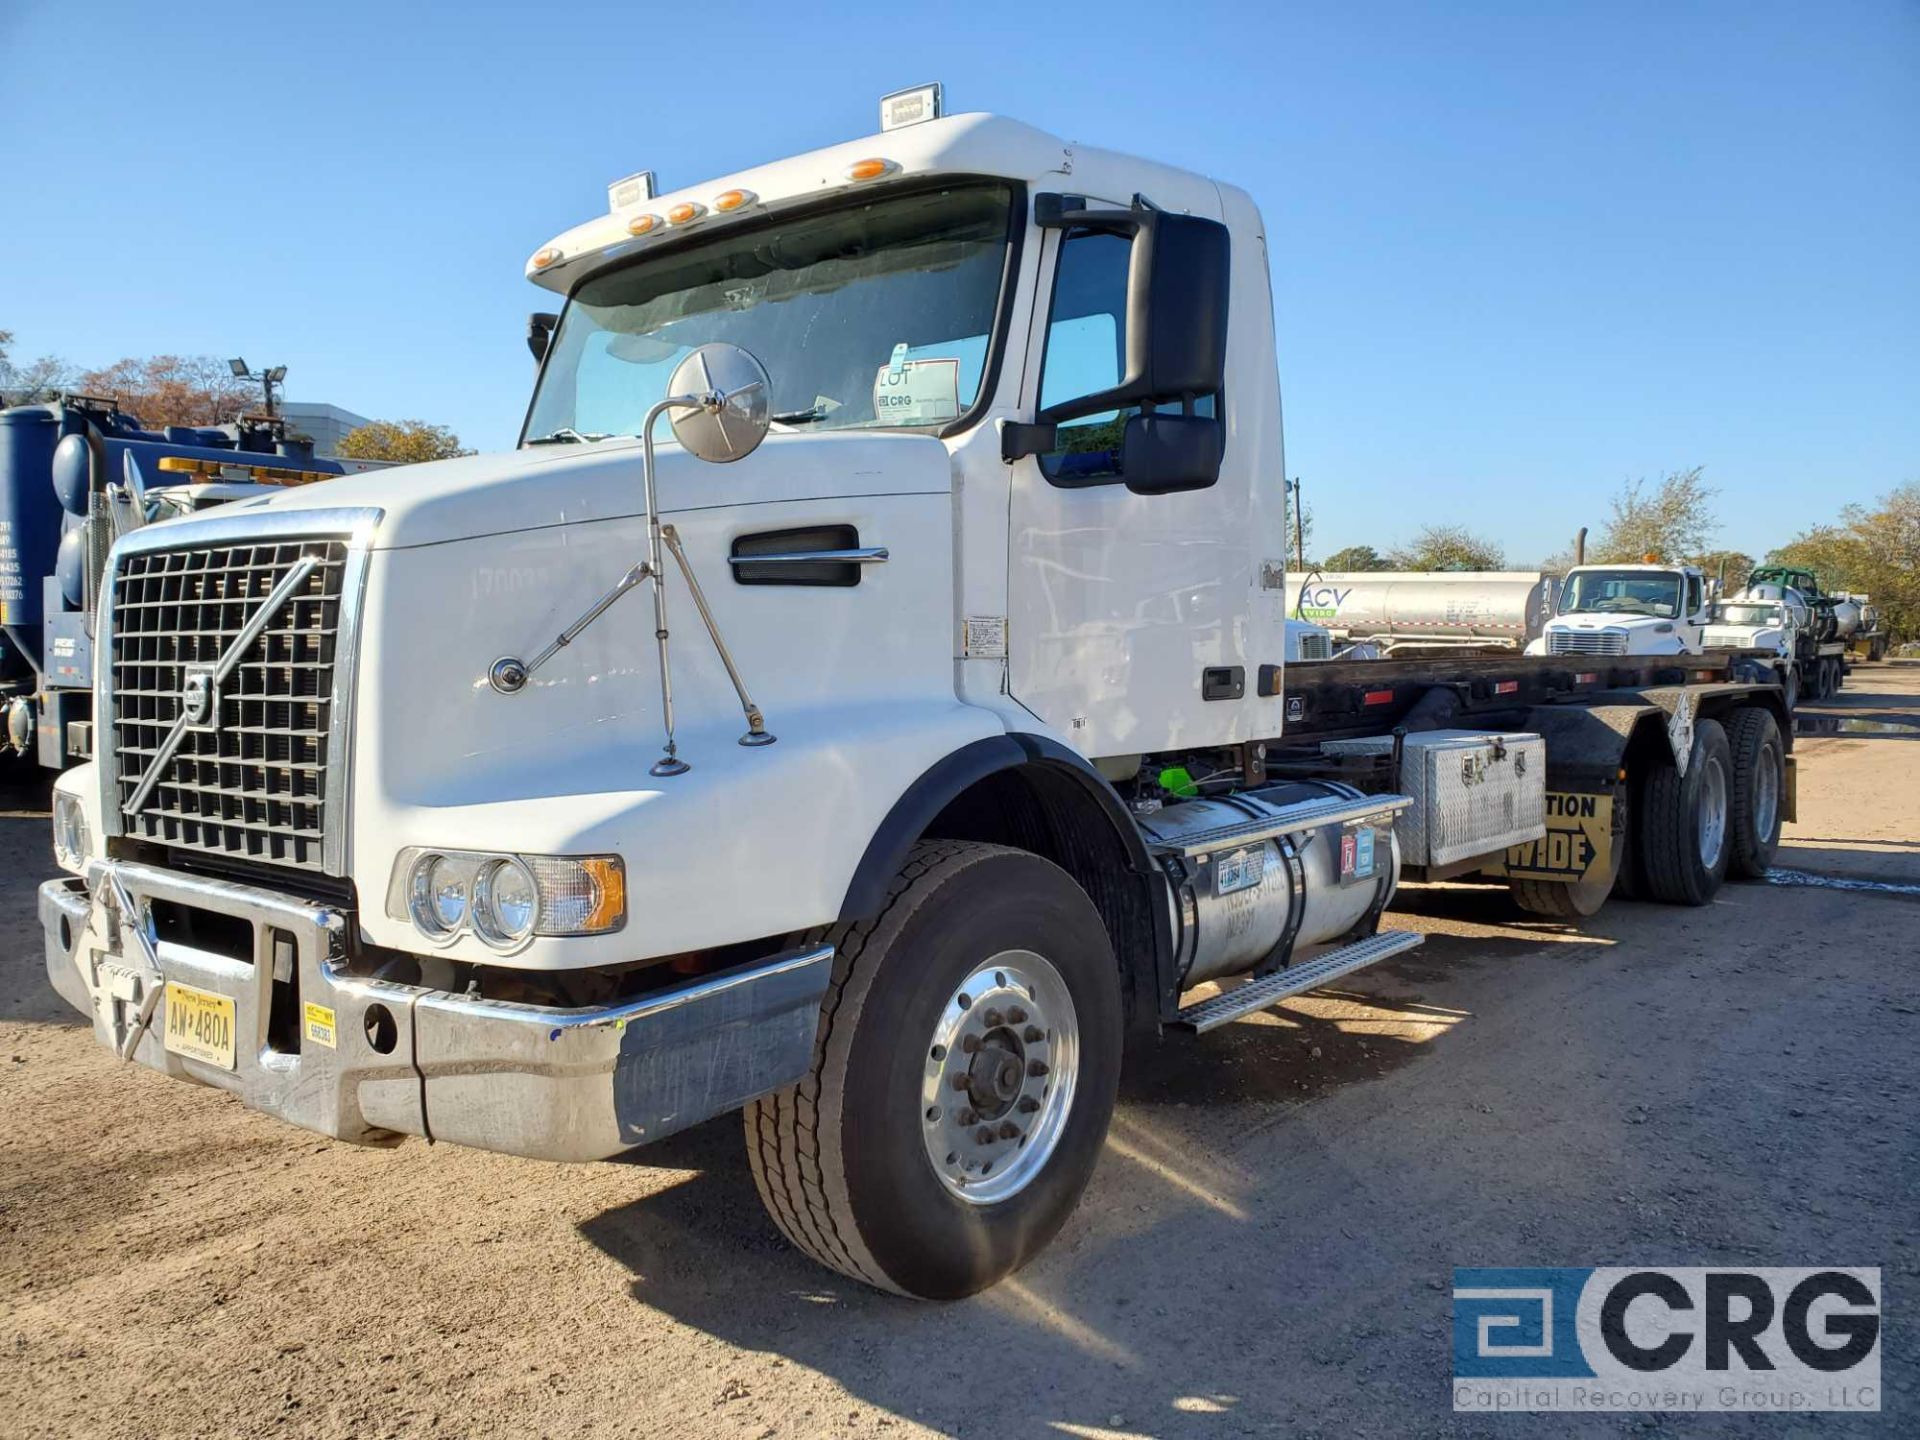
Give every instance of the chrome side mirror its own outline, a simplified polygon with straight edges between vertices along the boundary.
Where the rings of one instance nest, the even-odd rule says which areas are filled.
[[[687,397],[668,413],[674,437],[686,451],[707,462],[726,463],[749,456],[767,435],[770,421],[770,381],[764,366],[746,350],[728,343],[708,343],[691,352],[676,368],[667,385],[669,396]]]

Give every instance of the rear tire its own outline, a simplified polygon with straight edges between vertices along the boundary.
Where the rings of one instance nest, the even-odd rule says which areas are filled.
[[[1590,917],[1602,908],[1614,888],[1614,877],[1610,875],[1603,880],[1571,883],[1512,877],[1509,884],[1513,899],[1520,908],[1533,914],[1554,918],[1573,919]]]
[[[1726,728],[1732,756],[1733,782],[1730,804],[1732,851],[1728,873],[1740,879],[1762,879],[1773,859],[1780,839],[1785,782],[1784,747],[1777,723],[1770,712],[1756,705],[1735,710]]]
[[[744,1127],[755,1183],[772,1218],[792,1244],[822,1264],[878,1288],[928,1299],[957,1298],[984,1289],[1018,1269],[1046,1245],[1075,1207],[1096,1166],[1117,1092],[1123,1033],[1119,972],[1104,925],[1088,897],[1063,870],[1033,854],[975,842],[922,842],[894,881],[880,916],[829,931],[837,953],[809,1077],[747,1107]]]
[[[1667,903],[1700,906],[1709,903],[1725,879],[1733,852],[1730,798],[1733,787],[1733,758],[1726,732],[1716,720],[1698,720],[1685,776],[1671,765],[1660,766],[1647,777],[1644,804],[1636,820],[1648,889],[1653,898]]]

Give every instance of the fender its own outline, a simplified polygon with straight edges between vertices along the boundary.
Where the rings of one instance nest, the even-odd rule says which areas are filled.
[[[989,775],[1031,763],[1046,763],[1070,774],[1103,811],[1127,850],[1130,866],[1137,874],[1151,874],[1153,868],[1139,831],[1109,783],[1082,756],[1048,737],[1023,732],[977,740],[944,757],[908,786],[871,837],[844,898],[839,917],[842,924],[873,915],[883,906],[889,883],[905,862],[911,847],[933,821],[961,793]]]

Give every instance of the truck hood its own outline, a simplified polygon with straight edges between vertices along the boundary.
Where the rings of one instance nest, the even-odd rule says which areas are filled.
[[[1713,648],[1755,649],[1782,651],[1786,648],[1785,634],[1781,629],[1774,627],[1760,627],[1713,625],[1705,628],[1703,635],[1703,645]]]
[[[1631,632],[1652,629],[1665,624],[1670,630],[1675,622],[1651,616],[1606,612],[1602,613],[1575,613],[1557,616],[1548,622],[1545,628],[1551,630],[1589,631],[1615,629]]]
[[[373,507],[383,513],[372,543],[375,549],[399,549],[551,527],[631,518],[644,513],[641,443],[633,437],[601,442],[544,446],[380,470],[322,481],[272,496],[219,507],[221,517],[260,511],[287,513]],[[772,434],[750,457],[724,466],[702,462],[671,443],[656,444],[656,482],[662,514],[802,499],[950,492],[952,483],[948,453],[937,439],[922,434]]]

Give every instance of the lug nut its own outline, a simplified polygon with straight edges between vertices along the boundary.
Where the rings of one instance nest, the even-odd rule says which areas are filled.
[[[1028,1095],[1019,1101],[1018,1108],[1021,1113],[1031,1114],[1037,1112],[1040,1107],[1040,1101]]]
[[[1028,1077],[1037,1078],[1046,1076],[1049,1072],[1049,1068],[1046,1063],[1037,1059],[1029,1060],[1027,1071]]]
[[[976,1143],[983,1146],[993,1143],[995,1134],[991,1127],[982,1125],[975,1134]]]
[[[960,1091],[964,1091],[968,1089],[970,1081],[968,1076],[963,1073],[956,1073],[950,1077],[950,1083],[953,1089]]]
[[[970,1034],[963,1038],[961,1046],[963,1052],[970,1055],[976,1053],[980,1047],[980,1041],[978,1037]]]
[[[998,1134],[1000,1139],[1007,1140],[1016,1138],[1020,1133],[1017,1127],[1010,1121],[1003,1121],[998,1128]]]
[[[990,1029],[997,1028],[1005,1024],[1005,1018],[999,1010],[990,1008],[984,1013],[983,1022]]]
[[[1023,1034],[1024,1043],[1033,1044],[1042,1042],[1045,1038],[1044,1032],[1039,1027],[1028,1025]]]
[[[1007,1023],[1014,1025],[1020,1025],[1025,1023],[1029,1017],[1026,1011],[1016,1005],[1010,1009],[1007,1015]]]

